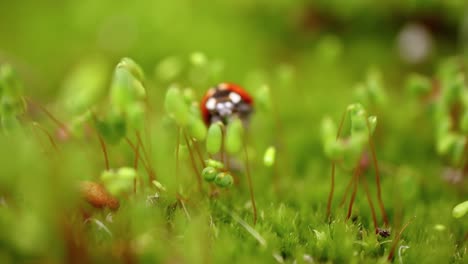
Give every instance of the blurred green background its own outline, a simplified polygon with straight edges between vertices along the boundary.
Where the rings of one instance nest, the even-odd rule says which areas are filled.
[[[148,78],[147,89],[151,100],[152,160],[162,182],[171,191],[157,211],[150,211],[139,202],[147,197],[124,200],[115,224],[108,224],[115,237],[110,239],[98,228],[84,228],[76,214],[65,227],[76,241],[88,241],[89,258],[99,262],[111,254],[114,259],[125,261],[125,240],[136,243],[134,253],[140,262],[161,263],[197,262],[202,263],[248,262],[254,260],[270,263],[279,256],[287,262],[299,261],[306,252],[319,261],[374,263],[388,253],[389,243],[379,248],[363,233],[360,225],[347,224],[337,219],[335,237],[324,243],[318,234],[331,234],[330,227],[323,219],[329,187],[330,162],[325,158],[320,137],[320,121],[328,114],[337,122],[346,106],[355,101],[355,85],[366,79],[369,72],[380,72],[388,100],[384,106],[369,108],[369,112],[379,117],[376,139],[377,153],[382,165],[384,197],[392,221],[397,227],[417,215],[413,230],[408,231],[405,243],[411,246],[407,255],[409,263],[444,263],[448,260],[462,263],[466,256],[466,244],[460,243],[468,227],[466,222],[453,220],[450,214],[454,205],[466,198],[466,186],[449,185],[441,176],[447,166],[447,161],[437,155],[429,110],[408,95],[403,84],[411,71],[433,77],[440,62],[457,54],[466,64],[468,48],[468,6],[465,0],[396,0],[392,1],[358,0],[258,0],[207,1],[203,0],[142,1],[53,1],[0,1],[0,64],[9,63],[17,69],[24,84],[25,94],[46,106],[61,119],[68,121],[69,116],[60,103],[63,87],[70,73],[81,63],[96,59],[115,66],[122,57],[130,57],[142,66]],[[163,101],[169,82],[159,79],[161,63],[175,58],[187,64],[194,52],[200,52],[220,69],[218,74],[198,82],[182,74],[176,81],[194,89],[198,98],[211,86],[224,81],[236,82],[253,93],[263,84],[269,84],[276,108],[275,117],[260,111],[254,116],[250,130],[255,188],[263,220],[255,227],[268,241],[268,249],[263,248],[218,206],[195,198],[198,207],[191,205],[192,222],[186,220],[182,210],[170,214],[171,202],[175,201],[173,171],[174,129],[165,125]],[[96,138],[62,145],[60,155],[51,154],[50,146],[45,156],[38,143],[25,143],[19,138],[2,138],[0,158],[2,181],[0,199],[5,192],[7,202],[37,209],[34,213],[9,218],[0,214],[0,223],[17,223],[9,234],[0,235],[0,257],[13,262],[41,255],[43,261],[61,262],[69,241],[63,226],[53,221],[74,209],[70,192],[75,180],[93,179],[103,170],[102,157]],[[244,184],[220,199],[249,223],[251,218],[247,188]],[[278,145],[279,196],[272,180],[272,172],[261,165],[261,155],[268,145]],[[125,146],[111,148],[114,165],[131,165],[133,153]],[[364,226],[370,227],[369,209],[361,191],[356,206]],[[34,119],[44,122],[47,129],[54,130],[54,125],[33,108],[31,112]],[[216,237],[208,257],[200,255],[211,235]],[[349,175],[340,171],[341,182],[336,192],[342,194]],[[354,239],[370,243],[358,255]],[[435,224],[442,224],[449,230],[444,233],[434,233]],[[104,222],[105,214],[95,216]],[[11,156],[19,159],[18,163],[11,162]],[[2,231],[10,228],[5,224]]]
[[[302,75],[310,77],[321,74],[318,70],[322,61],[316,56],[333,56],[333,50],[324,55],[320,50],[327,40],[325,36],[333,36],[341,53],[332,70],[338,71],[337,67],[352,76],[359,76],[370,64],[384,67],[393,76],[401,72],[397,70],[408,65],[402,64],[398,56],[397,37],[404,26],[412,22],[422,24],[434,41],[431,56],[423,65],[429,65],[441,55],[451,55],[463,47],[461,31],[466,8],[463,0],[438,1],[434,0],[384,1],[357,0],[347,1],[332,0],[328,1],[250,1],[246,0],[232,1],[136,1],[132,2],[118,1],[0,1],[0,60],[15,63],[27,79],[30,92],[37,96],[45,97],[57,90],[65,73],[81,59],[94,55],[104,56],[115,61],[124,56],[132,57],[150,72],[158,61],[169,55],[184,55],[196,51],[205,52],[209,57],[222,59],[226,65],[225,79],[240,80],[253,69],[272,69],[276,64],[287,63],[293,65]],[[340,75],[340,79],[353,78],[348,75]],[[298,86],[308,86],[307,82],[300,82]],[[317,90],[322,87],[310,87]]]

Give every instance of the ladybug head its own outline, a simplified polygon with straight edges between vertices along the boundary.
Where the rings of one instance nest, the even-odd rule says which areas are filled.
[[[226,125],[232,117],[239,117],[243,122],[247,122],[249,117],[253,110],[253,101],[250,95],[240,87],[234,84],[226,83],[222,83],[215,87],[208,90],[202,100],[200,105],[203,117],[206,124],[209,125],[215,122],[221,121]]]

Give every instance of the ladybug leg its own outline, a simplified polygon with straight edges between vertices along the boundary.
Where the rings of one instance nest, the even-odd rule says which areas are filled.
[[[243,102],[241,103],[240,103],[236,106],[237,110],[237,114],[238,116],[242,121],[244,127],[247,128],[250,120],[250,117],[253,111],[253,109],[251,105],[247,103]]]
[[[221,122],[225,124],[226,123],[222,121],[224,120],[218,115],[212,115],[210,119],[210,124],[213,124],[217,122]]]

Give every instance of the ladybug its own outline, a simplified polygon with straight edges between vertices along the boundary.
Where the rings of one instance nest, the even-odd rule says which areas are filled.
[[[244,89],[237,85],[232,83],[222,83],[209,89],[201,100],[200,107],[203,119],[206,125],[208,126],[213,123],[220,121],[226,125],[232,117],[239,117],[243,122],[247,122],[253,110],[253,98]]]

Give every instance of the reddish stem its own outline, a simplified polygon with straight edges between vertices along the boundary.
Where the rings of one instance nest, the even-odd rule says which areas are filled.
[[[377,189],[377,193],[378,201],[381,212],[385,226],[388,226],[388,218],[386,213],[381,195],[380,170],[379,172],[379,169],[375,149],[372,137],[371,132],[369,121],[366,117],[366,119],[369,136],[369,144],[371,151],[374,165],[376,181]]]
[[[141,144],[137,143],[136,147],[134,151],[135,151],[134,166],[135,171],[137,172],[138,170],[139,151],[140,145]],[[135,178],[134,181],[134,194],[136,194],[136,188],[137,182],[137,178]],[[137,174],[138,176],[138,173]]]
[[[331,212],[331,207],[334,193],[335,179],[335,169],[336,165],[334,161],[332,161],[331,174],[331,187],[328,198],[327,209],[327,216],[329,219]]]
[[[375,210],[371,197],[365,174],[361,178],[366,194],[367,198],[371,211],[372,218],[376,234],[378,231],[378,224],[376,216]]]
[[[109,161],[106,145],[103,138],[102,137],[99,132],[100,131],[95,130],[96,133],[98,137],[103,154],[104,155],[105,163],[106,170],[110,170]],[[92,115],[95,123],[97,123],[97,118],[95,114],[93,113]]]
[[[353,183],[353,177],[351,177],[345,190],[345,193],[342,200],[339,205],[341,207],[345,204],[346,200],[346,199],[351,188]]]
[[[106,170],[109,170],[110,168],[108,155],[106,145],[102,137],[99,133],[97,133],[101,148],[104,155],[105,163]]]
[[[40,104],[35,102],[31,99],[27,97],[25,97],[26,101],[31,104],[38,108],[44,113],[59,127],[63,129],[66,133],[66,134],[70,134],[68,128],[64,123],[59,120],[43,106]]]
[[[460,165],[459,166],[463,176],[465,174],[468,172],[468,166],[467,161],[468,163],[468,136],[466,136],[465,139],[465,144],[464,149],[460,163]]]
[[[45,150],[47,147],[43,141],[40,137],[37,130],[36,129],[32,129],[32,131],[37,140],[43,149]]]
[[[145,170],[147,173],[150,178],[151,172],[151,171],[149,167],[146,163],[146,162],[142,156],[141,155],[137,155],[139,156],[139,159],[142,163],[145,168]],[[136,146],[132,143],[128,137],[125,137],[126,141],[135,153],[136,153]]]
[[[143,156],[144,156],[149,169],[150,170],[149,179],[150,185],[152,181],[157,179],[157,176],[155,171],[152,167],[150,161],[149,156],[142,141],[139,131],[136,131],[136,135],[139,145],[140,145],[143,152]]]
[[[187,147],[189,151],[192,167],[196,175],[198,186],[200,193],[204,192],[203,191],[202,184],[202,179],[200,173],[200,172],[197,168],[194,156],[191,148],[189,142],[187,135],[186,135],[184,131],[184,135]]]
[[[44,128],[40,125],[38,123],[34,122],[33,125],[38,128],[43,132],[45,133],[54,149],[54,150],[58,151],[58,148],[55,142],[55,141],[50,133]]]
[[[333,160],[332,162],[331,179],[331,188],[328,199],[327,206],[327,217],[329,218],[331,213],[331,209],[334,192],[335,182],[335,170],[336,164]],[[336,139],[338,140],[340,136],[345,119],[345,118],[347,111],[345,111],[342,116],[337,134]]]
[[[199,146],[198,142],[192,139],[192,142],[194,146],[196,152],[199,158],[201,164],[204,169],[206,166],[204,159]]]
[[[361,171],[361,167],[359,165],[355,168],[353,176],[353,182],[354,186],[353,191],[349,205],[346,219],[348,220],[350,218],[357,191],[358,184]]]
[[[175,175],[175,179],[177,187],[178,189],[179,179],[179,157],[180,141],[180,137],[181,131],[179,127],[177,130],[176,148],[176,162]]]

